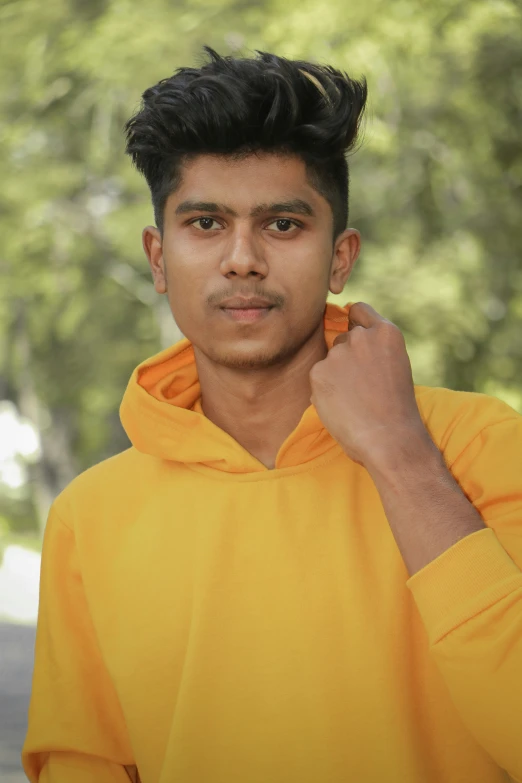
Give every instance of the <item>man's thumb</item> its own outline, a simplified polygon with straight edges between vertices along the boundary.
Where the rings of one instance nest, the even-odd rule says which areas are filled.
[[[342,333],[335,337],[335,338],[333,342],[332,347],[340,343],[346,342],[347,338],[347,333]]]

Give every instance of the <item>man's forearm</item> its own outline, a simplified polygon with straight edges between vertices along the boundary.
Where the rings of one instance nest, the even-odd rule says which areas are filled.
[[[443,456],[431,439],[421,437],[401,445],[395,445],[379,458],[366,465],[380,495],[384,510],[392,531],[409,573],[411,577],[464,537],[487,527],[478,512],[464,494],[446,466]]]

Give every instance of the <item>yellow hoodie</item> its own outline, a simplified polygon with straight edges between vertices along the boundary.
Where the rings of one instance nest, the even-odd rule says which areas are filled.
[[[142,783],[498,783],[522,779],[522,416],[504,402],[482,394],[415,386],[421,417],[467,496],[480,512],[488,528],[466,537],[410,578],[367,470],[350,460],[323,427],[312,405],[278,451],[275,469],[271,471],[202,414],[193,346],[186,338],[140,364],[132,373],[119,413],[133,447],[80,473],[54,501],[45,531],[32,691],[22,762],[31,783],[127,783],[137,768]],[[347,326],[347,308],[327,304],[324,321],[327,345]]]

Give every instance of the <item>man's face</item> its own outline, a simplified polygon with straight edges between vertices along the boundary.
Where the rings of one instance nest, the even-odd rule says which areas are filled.
[[[333,215],[329,204],[307,181],[305,163],[298,158],[259,154],[237,160],[215,155],[201,155],[183,166],[181,186],[168,197],[165,208],[163,240],[156,229],[149,227],[143,231],[143,243],[151,266],[156,292],[167,294],[171,311],[180,330],[193,344],[197,356],[199,350],[212,362],[232,368],[254,369],[272,367],[292,357],[311,339],[323,339],[323,317],[328,290],[340,294],[358,255],[359,232],[347,231],[332,244]],[[233,319],[220,306],[224,300],[238,295],[246,297],[262,296],[274,306],[262,317],[250,322]]]

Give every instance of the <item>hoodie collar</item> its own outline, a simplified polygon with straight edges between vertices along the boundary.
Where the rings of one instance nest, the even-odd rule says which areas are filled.
[[[142,362],[133,371],[120,406],[121,423],[131,443],[138,451],[161,459],[184,463],[196,469],[238,474],[257,472],[268,472],[268,469],[227,433],[205,417],[201,407],[201,393],[193,347],[187,337]],[[278,453],[275,469],[309,466],[311,462],[342,450],[324,427],[312,403],[304,412],[299,424],[283,443]],[[351,302],[343,307],[327,302],[323,318],[325,338],[329,351],[336,336],[348,330],[348,316]]]

